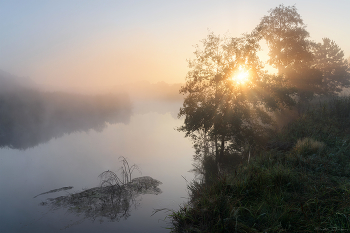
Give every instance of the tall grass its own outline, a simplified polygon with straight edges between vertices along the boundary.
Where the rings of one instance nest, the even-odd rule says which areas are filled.
[[[101,187],[112,186],[117,186],[119,187],[128,183],[132,181],[132,173],[133,173],[135,169],[139,171],[138,165],[134,164],[130,166],[127,160],[122,156],[119,158],[122,163],[122,165],[120,169],[119,168],[120,173],[120,177],[114,172],[109,170],[105,171],[98,176],[101,180]]]

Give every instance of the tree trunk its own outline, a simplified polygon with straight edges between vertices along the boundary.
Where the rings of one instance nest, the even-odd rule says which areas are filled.
[[[215,159],[217,164],[218,164],[219,150],[218,146],[218,142],[217,135],[215,135]]]
[[[221,161],[224,156],[225,141],[225,136],[222,136],[221,143],[220,154],[219,158],[219,162],[221,162]]]

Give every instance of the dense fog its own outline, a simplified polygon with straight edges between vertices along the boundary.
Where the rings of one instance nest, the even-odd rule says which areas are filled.
[[[57,138],[69,133],[93,130],[100,131],[108,124],[117,123],[128,123],[129,121],[132,109],[130,100],[126,94],[85,95],[62,92],[45,92],[17,84],[12,76],[3,72],[0,78],[0,147],[6,147],[18,149],[26,149],[48,141],[53,138]]]

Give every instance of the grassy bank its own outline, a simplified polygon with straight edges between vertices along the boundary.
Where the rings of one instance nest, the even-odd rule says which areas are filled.
[[[350,97],[341,97],[321,102],[313,105],[298,118],[285,127],[270,143],[268,148],[259,152],[249,163],[243,164],[226,174],[221,174],[213,180],[210,184],[194,182],[189,186],[190,198],[189,202],[171,215],[173,232],[346,232],[350,230]]]

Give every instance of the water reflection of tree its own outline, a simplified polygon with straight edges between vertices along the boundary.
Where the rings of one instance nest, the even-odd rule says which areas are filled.
[[[138,197],[143,194],[154,194],[156,195],[161,193],[161,189],[157,187],[162,183],[148,176],[135,178],[130,182],[121,186],[116,185],[103,187],[96,187],[77,193],[50,199],[46,202],[42,202],[41,205],[49,205],[54,210],[62,208],[67,208],[68,212],[84,216],[84,219],[96,220],[98,218],[105,218],[111,221],[118,221],[121,219],[127,219],[130,215],[131,209],[137,207],[139,203]]]
[[[153,177],[145,176],[131,179],[132,172],[137,169],[137,165],[130,166],[124,157],[120,157],[123,164],[121,171],[121,177],[117,176],[113,171],[105,171],[99,176],[101,179],[101,186],[85,190],[84,191],[55,198],[50,198],[40,204],[44,206],[48,206],[53,210],[64,208],[69,212],[83,217],[83,219],[89,219],[93,221],[99,218],[102,222],[104,218],[113,221],[117,221],[128,218],[132,209],[136,209],[139,204],[140,195],[149,194],[159,195],[162,191],[158,186],[162,183],[161,182],[152,178]]]

